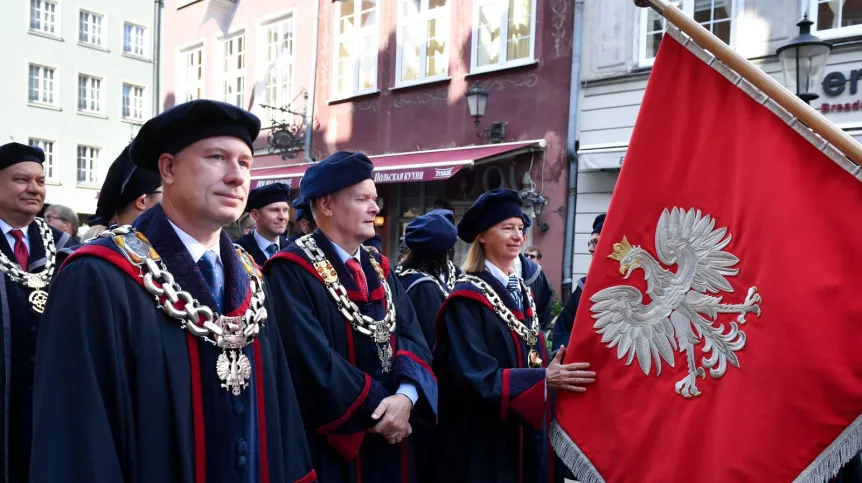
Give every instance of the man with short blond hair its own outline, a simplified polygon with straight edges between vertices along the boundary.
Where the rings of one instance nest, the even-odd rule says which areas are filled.
[[[77,482],[239,483],[276,482],[312,483],[315,479],[291,379],[268,293],[250,256],[233,244],[222,228],[237,219],[245,207],[253,161],[252,146],[261,126],[258,117],[221,101],[195,100],[172,108],[143,124],[129,152],[137,168],[161,173],[163,201],[138,217],[132,227],[117,227],[74,252],[60,271],[45,314],[36,362],[32,483]]]

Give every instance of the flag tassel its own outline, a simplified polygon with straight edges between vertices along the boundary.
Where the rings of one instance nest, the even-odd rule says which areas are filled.
[[[862,414],[855,421],[844,430],[838,438],[834,441],[795,479],[793,483],[820,483],[825,482],[836,476],[845,464],[862,451]]]
[[[555,417],[551,425],[550,434],[550,442],[556,453],[563,462],[572,472],[576,478],[581,483],[606,483],[604,479],[582,451],[572,440],[559,425]]]

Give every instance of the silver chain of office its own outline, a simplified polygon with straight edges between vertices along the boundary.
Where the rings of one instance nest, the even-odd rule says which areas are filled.
[[[383,373],[391,370],[393,356],[390,338],[396,327],[396,312],[392,294],[381,267],[369,250],[365,248],[374,269],[384,290],[384,297],[386,314],[382,320],[377,320],[362,314],[356,304],[347,297],[347,290],[339,280],[337,273],[325,254],[317,245],[311,235],[306,235],[296,240],[296,244],[302,249],[323,281],[330,296],[337,306],[342,315],[351,325],[354,330],[373,339],[377,347]]]
[[[531,314],[528,319],[530,324],[529,326],[517,319],[511,311],[503,302],[497,293],[487,282],[476,276],[467,274],[463,274],[458,280],[459,283],[469,283],[477,287],[490,304],[496,314],[506,322],[508,328],[517,334],[524,340],[531,352],[530,357],[530,365],[535,367],[533,358],[537,358],[536,348],[540,328],[534,301],[529,287],[518,277],[522,292],[526,295]],[[541,359],[537,359],[539,368],[541,366]]]
[[[230,317],[216,314],[210,307],[202,304],[189,293],[181,288],[144,235],[127,225],[104,231],[98,236],[112,239],[129,261],[139,269],[144,288],[154,297],[161,310],[180,322],[180,327],[194,335],[224,350],[218,359],[216,369],[223,387],[238,396],[247,386],[251,373],[251,363],[241,351],[257,337],[267,316],[267,311],[264,305],[265,297],[261,276],[241,247],[235,246],[249,278],[251,293],[249,306],[243,315]]]
[[[4,253],[0,251],[0,271],[14,282],[33,290],[29,297],[32,309],[38,313],[43,313],[48,293],[43,290],[49,285],[55,269],[56,248],[53,235],[47,222],[40,218],[34,218],[39,230],[42,244],[46,252],[46,262],[43,270],[37,273],[24,272],[17,263],[10,260]]]

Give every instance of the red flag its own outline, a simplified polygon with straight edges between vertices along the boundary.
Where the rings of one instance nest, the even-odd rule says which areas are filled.
[[[749,85],[719,62],[707,65],[705,52],[672,28],[661,45],[578,310],[566,362],[588,361],[597,372],[597,382],[583,394],[560,394],[552,438],[557,451],[582,483],[613,482],[813,482],[826,480],[862,448],[862,271],[862,175],[855,165],[797,123],[788,123],[792,117]]]

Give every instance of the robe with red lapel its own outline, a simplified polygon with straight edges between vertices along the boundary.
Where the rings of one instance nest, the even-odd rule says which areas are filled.
[[[382,436],[366,433],[375,423],[370,416],[384,398],[395,394],[401,382],[416,386],[419,397],[411,416],[411,426],[436,422],[437,384],[430,367],[430,353],[410,302],[384,256],[375,255],[382,268],[394,299],[397,317],[397,328],[392,338],[394,356],[391,371],[383,374],[374,340],[354,330],[341,313],[303,251],[292,243],[267,262],[263,270],[273,294],[276,313],[302,412],[314,464],[321,483],[399,483],[416,481],[412,439],[397,445],[389,445]],[[362,250],[361,263],[371,297],[358,293],[355,283],[330,242],[319,230],[311,236],[335,268],[341,282],[362,313],[380,321],[384,315],[384,290],[366,252]]]

